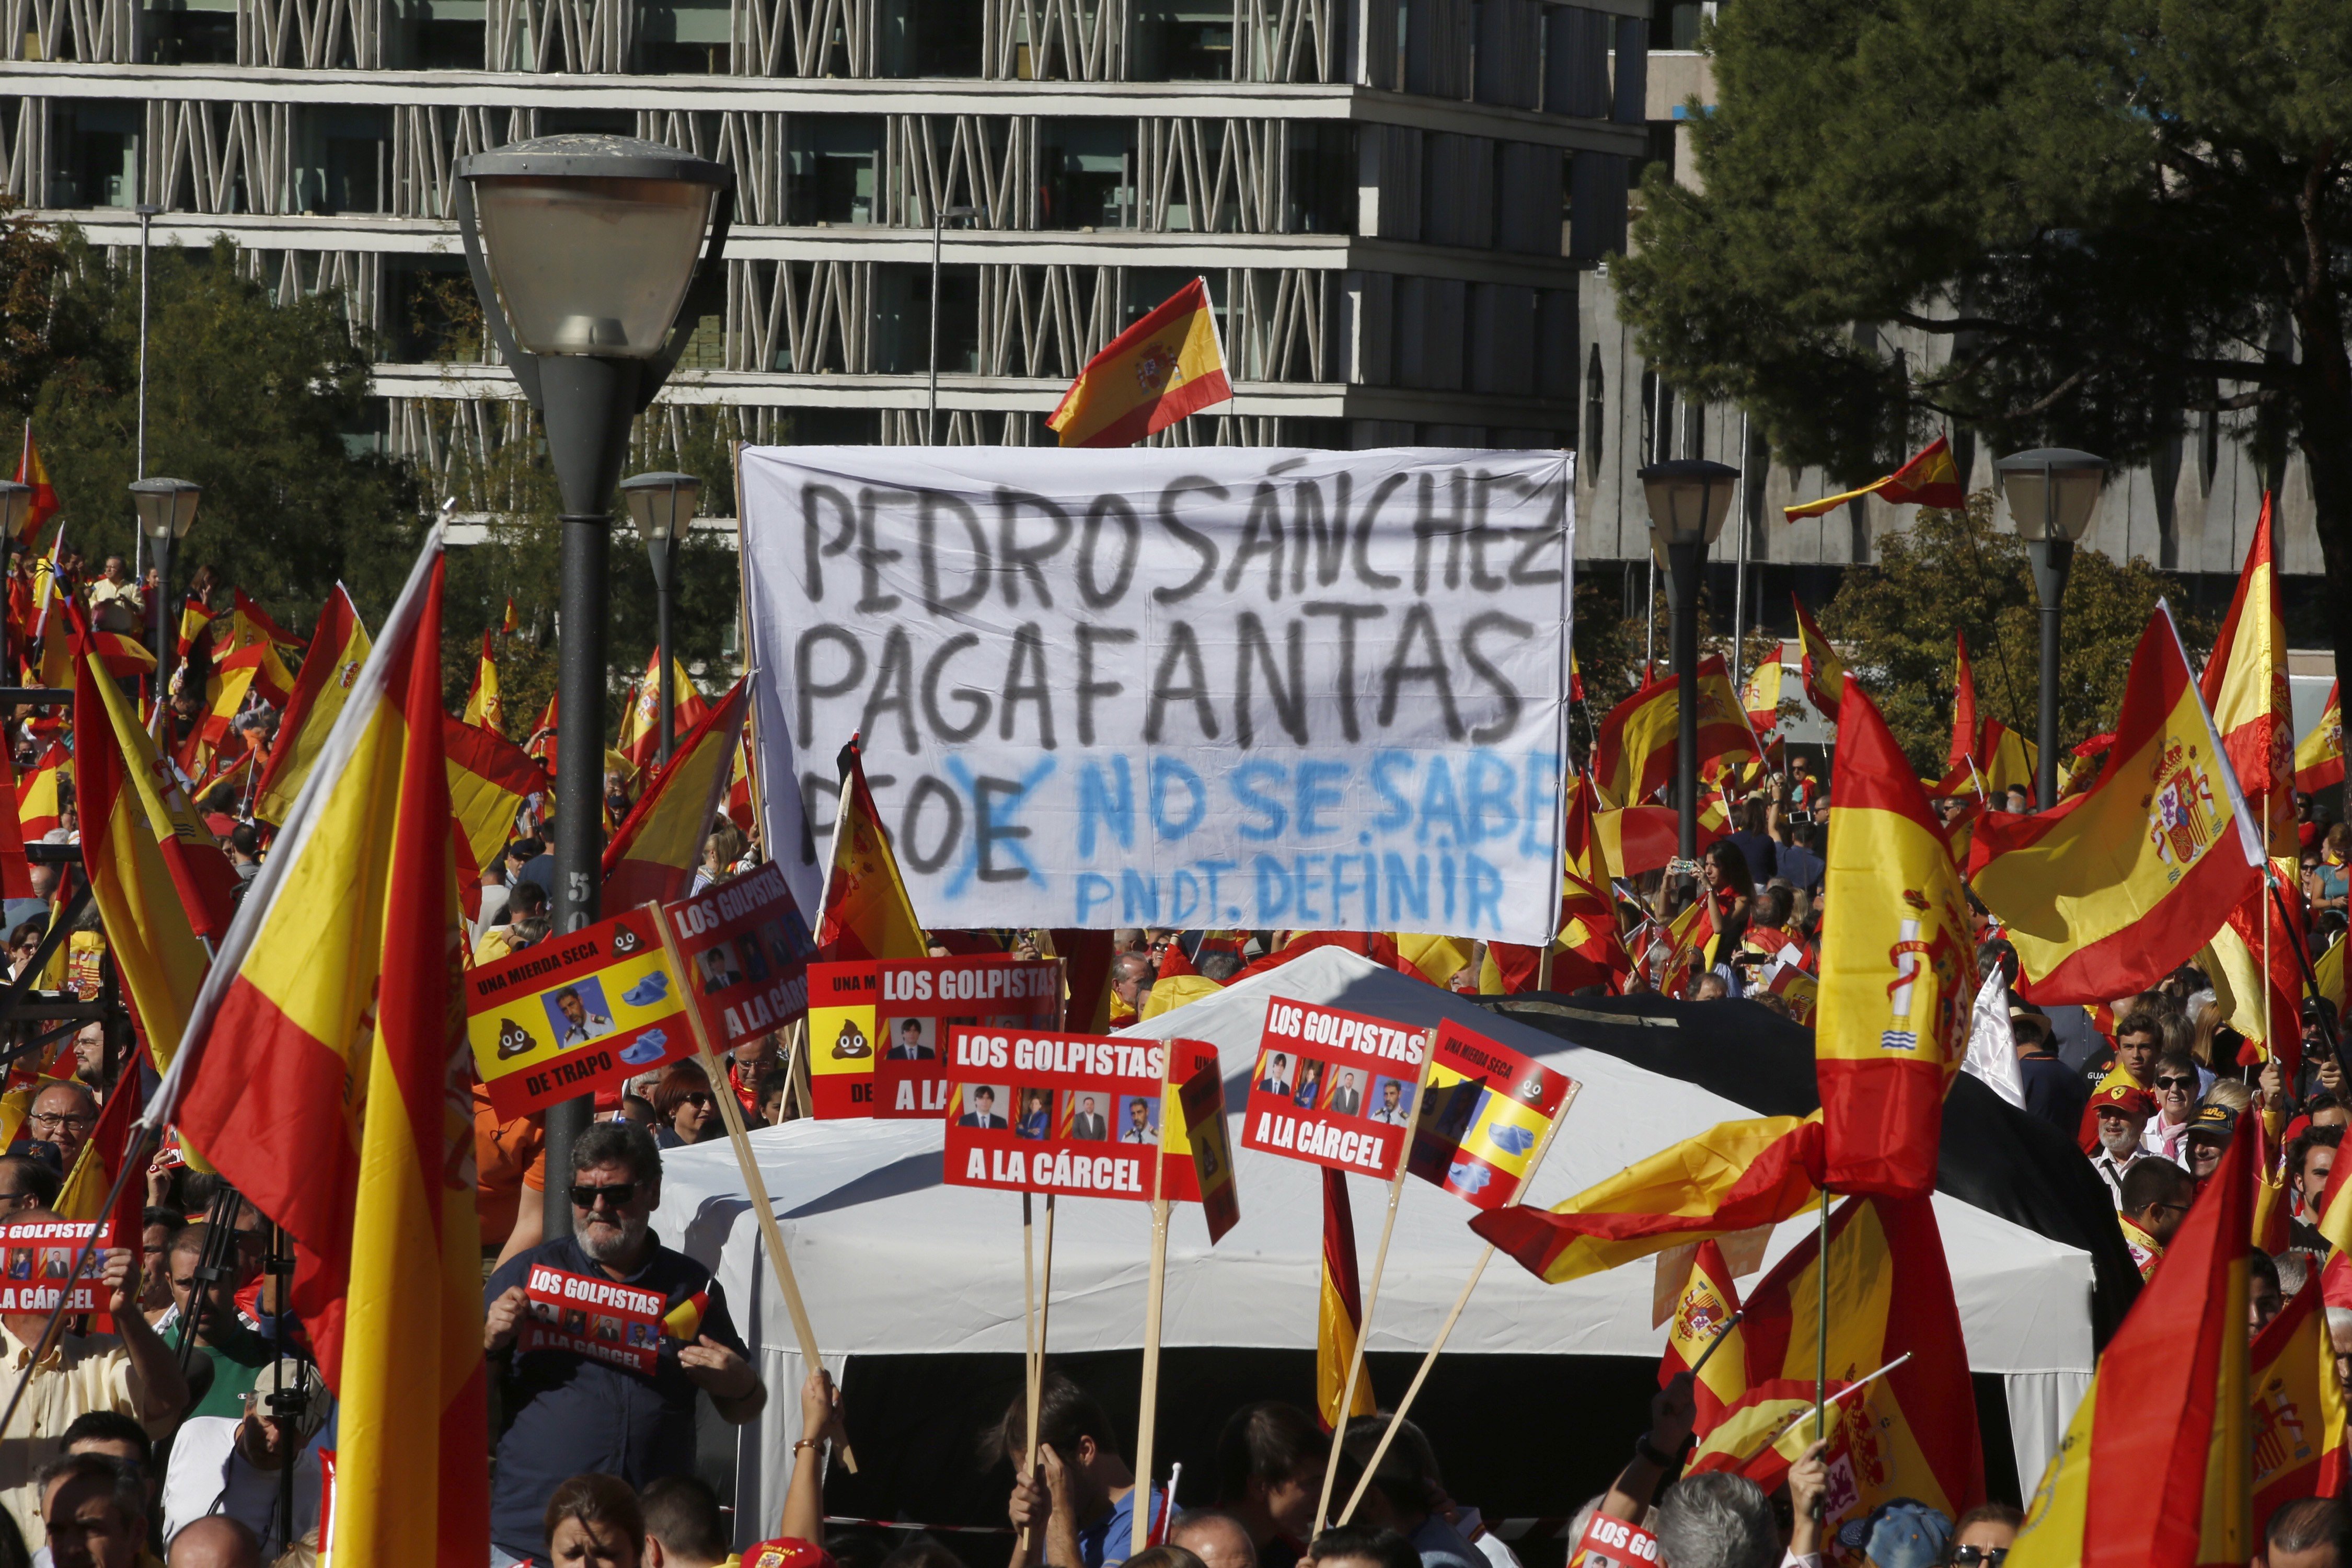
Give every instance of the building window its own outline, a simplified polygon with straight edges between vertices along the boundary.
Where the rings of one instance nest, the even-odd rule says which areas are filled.
[[[929,368],[931,283],[930,268],[922,264],[886,264],[877,269],[873,370],[886,374],[921,374]],[[969,265],[944,265],[940,272],[939,369],[947,374],[976,374],[980,369],[979,268]]]
[[[1149,81],[1234,79],[1234,6],[1194,0],[1139,0],[1132,23],[1129,80]]]
[[[1289,123],[1285,232],[1346,234],[1353,232],[1358,207],[1355,127],[1342,122],[1294,121]]]
[[[1691,51],[1697,49],[1702,21],[1712,18],[1718,7],[1703,0],[1652,0],[1649,44],[1651,50]]]
[[[883,140],[883,123],[879,116],[794,116],[791,122],[788,163],[787,223],[794,225],[860,225],[877,222],[876,197]]]
[[[139,105],[127,101],[81,102],[60,106],[50,142],[55,163],[51,174],[49,205],[65,208],[128,207],[137,203],[139,159],[143,114]]]
[[[321,107],[300,110],[293,180],[296,206],[303,212],[327,216],[382,213],[390,141],[390,110],[376,107]]]
[[[1061,229],[1129,228],[1136,224],[1136,198],[1133,180],[1135,121],[1128,119],[1053,118],[1039,121],[1039,227]]]
[[[166,65],[236,64],[236,13],[234,5],[219,5],[216,0],[171,0],[150,7],[142,22],[149,63]]]
[[[725,75],[731,70],[730,13],[728,5],[709,0],[673,0],[668,4],[649,5],[640,12],[637,47],[641,69],[649,74]]]
[[[885,0],[879,8],[881,74],[891,77],[971,79],[982,75],[983,39],[983,7],[971,0]]]
[[[487,58],[485,0],[399,0],[397,14],[391,24],[388,54],[395,68],[453,69],[483,70]]]

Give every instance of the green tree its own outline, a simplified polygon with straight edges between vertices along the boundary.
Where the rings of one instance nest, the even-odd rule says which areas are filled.
[[[345,436],[363,428],[370,362],[330,300],[312,297],[281,306],[246,270],[236,249],[223,241],[206,251],[154,251],[148,357],[148,472],[192,479],[205,489],[194,530],[173,555],[174,595],[203,563],[295,630],[307,626],[333,584],[345,583],[370,624],[380,622],[419,547],[423,528],[414,482],[404,467],[373,453],[353,453]],[[49,338],[56,362],[39,386],[32,415],[62,504],[68,538],[91,560],[131,552],[135,524],[125,487],[135,478],[140,286],[136,259],[110,264],[69,229]]]
[[[65,268],[65,251],[55,230],[14,212],[15,199],[0,195],[0,405],[20,414],[27,412],[51,365],[50,317],[59,278]]]
[[[1912,529],[1884,539],[1876,564],[1851,569],[1820,618],[1922,776],[1940,776],[1948,759],[1956,670],[1954,633],[1964,631],[1969,640],[1979,719],[1998,719],[2029,741],[2036,737],[2039,705],[2039,610],[2023,547],[2014,534],[1994,527],[1990,491],[1979,491],[1964,512],[1922,509]],[[2158,597],[2180,597],[2178,585],[2137,560],[2120,563],[2095,551],[2077,551],[2062,606],[2063,654],[2060,670],[2060,736],[2067,747],[2114,726],[2131,656]],[[2202,626],[2182,626],[2193,648],[2208,640]]]
[[[1739,401],[1784,459],[1857,479],[1878,474],[1936,417],[1976,429],[2004,449],[2047,443],[2084,447],[2121,461],[2149,453],[2185,409],[2254,410],[2251,434],[2273,485],[2289,442],[2307,461],[2339,666],[2352,668],[2352,271],[2341,260],[2352,240],[2352,5],[2295,0],[1740,0],[1709,32],[1718,103],[1692,122],[1699,189],[1650,171],[1633,253],[1615,273],[1644,354],[1686,392]],[[1949,363],[1927,366],[1882,351],[1873,328],[1911,328],[1949,342]]]

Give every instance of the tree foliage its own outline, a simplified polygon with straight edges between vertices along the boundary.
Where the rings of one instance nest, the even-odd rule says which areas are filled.
[[[1979,491],[1964,512],[1921,509],[1911,529],[1885,537],[1876,564],[1848,570],[1838,593],[1818,616],[1922,776],[1941,775],[1948,752],[1956,668],[1955,633],[1965,632],[1969,646],[1979,719],[1997,719],[2031,742],[2036,736],[2039,707],[2039,605],[2024,548],[2014,534],[1993,526],[1990,491]],[[2131,657],[2158,597],[2180,601],[2178,585],[2137,560],[2119,563],[2095,551],[2077,550],[2063,602],[2059,713],[2061,743],[2068,746],[2114,727]],[[2183,624],[2182,633],[2192,651],[2210,642],[2205,626]]]
[[[51,366],[50,318],[58,280],[65,266],[65,251],[55,230],[15,212],[15,199],[0,195],[0,405],[20,415],[27,411]]]

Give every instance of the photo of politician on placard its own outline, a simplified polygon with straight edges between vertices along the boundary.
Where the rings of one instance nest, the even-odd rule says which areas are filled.
[[[1427,1052],[1427,1033],[1359,1015],[1276,998],[1268,1003],[1259,1057],[1251,1076],[1242,1142],[1247,1147],[1347,1171],[1383,1177],[1393,1174],[1405,1149]]]
[[[1200,1190],[1182,1116],[1173,1110],[1178,1082],[1216,1061],[1214,1047],[1197,1043],[953,1026],[946,1029],[940,1064],[946,1081],[944,1178],[953,1184],[1147,1202],[1157,1194],[1173,1201],[1197,1202]]]

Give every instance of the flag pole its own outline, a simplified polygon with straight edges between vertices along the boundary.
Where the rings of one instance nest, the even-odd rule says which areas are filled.
[[[1466,1305],[1472,1293],[1496,1250],[1492,1243],[1486,1246],[1448,1313],[1402,1400],[1398,1404],[1376,1448],[1364,1465],[1362,1473],[1337,1522],[1341,1525],[1349,1523],[1418,1393]],[[1515,1203],[1527,1192],[1582,1087],[1572,1080],[1530,1158],[1511,1201]]]
[[[1400,1150],[1397,1167],[1389,1184],[1386,1210],[1369,1285],[1366,1289],[1361,1320],[1352,1347],[1316,1515],[1314,1533],[1319,1535],[1327,1520],[1344,1436],[1360,1373],[1368,1338],[1402,1191],[1409,1171],[1411,1128],[1406,1129],[1406,1147]],[[1413,1098],[1413,1114],[1417,1117],[1434,1056],[1437,1030],[1433,1027],[1424,1032],[1423,1059]]]
[[[1824,1429],[1822,1425],[1826,1405],[1825,1390],[1828,1356],[1829,1269],[1831,1194],[1825,1190],[1821,1195],[1819,1241],[1817,1250],[1817,1270],[1819,1289],[1816,1388],[1814,1408],[1817,1433]]]
[[[1164,1076],[1160,1092],[1161,1126],[1154,1144],[1150,1246],[1138,1441],[1135,1449],[1137,1500],[1130,1511],[1130,1552],[1143,1550],[1134,1542],[1150,1541],[1153,1524],[1151,1481],[1170,1206],[1164,1194],[1165,1152],[1168,1122]]]
[[[730,1087],[714,1092],[774,1276],[793,1323],[805,1371],[815,1371],[822,1363],[817,1341],[793,1270],[772,1203],[751,1147],[740,1105]],[[696,1047],[698,1062],[715,1090],[726,1082],[698,1004],[688,996],[684,1009]],[[689,973],[679,951],[673,929],[658,900],[644,904],[660,942],[671,975],[681,978]],[[835,1447],[836,1457],[851,1475],[858,1472],[854,1455],[845,1436]]]
[[[1024,1457],[1021,1472],[1024,1479],[1035,1474],[1041,1390],[1034,1259],[1032,1241],[1034,1226],[1034,1194],[1025,1188],[1022,1194],[1022,1237],[1024,1279],[1025,1396]],[[1019,1532],[1014,1556],[1015,1563],[1027,1563],[1031,1530],[1025,1523]]]

